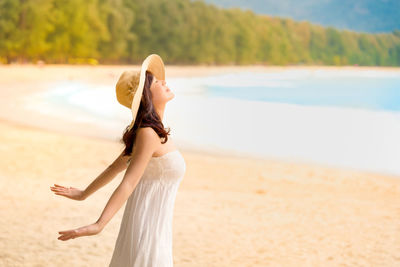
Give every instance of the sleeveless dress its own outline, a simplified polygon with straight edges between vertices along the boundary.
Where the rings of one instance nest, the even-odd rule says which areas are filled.
[[[134,190],[127,200],[113,254],[108,267],[169,267],[173,266],[172,234],[172,227],[174,204],[178,188],[184,176],[186,169],[186,163],[181,153],[176,149],[158,157],[152,157],[149,162],[142,176]]]

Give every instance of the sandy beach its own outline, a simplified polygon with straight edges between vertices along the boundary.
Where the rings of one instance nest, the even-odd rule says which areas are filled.
[[[187,171],[178,192],[175,204],[173,224],[173,249],[175,266],[400,266],[400,177],[289,161],[216,155],[181,149],[187,165]],[[59,231],[71,229],[92,223],[97,220],[109,198],[124,176],[122,172],[110,183],[84,201],[75,201],[54,194],[50,189],[54,183],[83,189],[93,180],[116,158],[123,148],[122,144],[108,140],[82,136],[79,127],[64,124],[57,120],[24,113],[18,105],[18,97],[32,89],[27,84],[37,83],[36,90],[41,90],[41,82],[62,79],[75,79],[114,86],[115,79],[128,66],[45,66],[41,68],[33,65],[0,66],[0,187],[2,194],[0,213],[0,266],[107,266],[111,258],[125,204],[99,235],[78,238],[64,242],[57,239]],[[185,67],[171,66],[166,70],[171,77],[182,75],[199,75],[218,72],[243,70],[243,67]],[[42,125],[51,124],[52,128],[41,127],[28,122],[34,119],[42,119]],[[253,71],[262,71],[267,67],[256,66],[246,68]],[[270,67],[270,72],[281,67]],[[398,72],[398,68],[386,68]]]

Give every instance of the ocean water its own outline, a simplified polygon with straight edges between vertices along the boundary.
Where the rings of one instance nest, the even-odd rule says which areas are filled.
[[[122,123],[129,125],[130,121],[129,116],[131,114],[127,108],[123,109],[121,105],[117,102],[114,87],[95,85],[78,81],[63,80],[57,82],[49,83],[45,91],[36,93],[25,97],[25,107],[30,110],[39,112],[43,115],[62,118],[67,121],[92,124],[102,126],[106,128],[112,128],[119,129]]]
[[[251,73],[252,72],[233,73],[211,76],[205,78],[191,79],[195,86],[199,86],[204,88],[204,94],[209,97],[219,97],[234,98],[244,100],[294,104],[310,106],[330,106],[392,111],[400,111],[400,72],[395,73],[389,72],[365,71],[361,73],[352,71],[346,71],[336,72],[324,70],[288,70],[279,74]]]
[[[345,77],[338,79],[334,77],[321,78],[317,77],[310,77],[307,79],[298,79],[291,81],[278,82],[269,84],[260,79],[259,84],[249,85],[245,83],[240,84],[240,81],[245,81],[248,77],[256,79],[247,73],[233,77],[239,80],[234,84],[211,84],[206,86],[207,88],[206,94],[210,97],[227,97],[253,101],[260,101],[282,103],[288,103],[311,106],[331,106],[357,108],[376,110],[400,111],[400,82],[398,77],[388,77],[384,78],[370,77]],[[232,79],[230,75],[223,77],[215,77],[215,79]]]
[[[167,79],[167,83],[176,96],[168,103],[165,111],[164,124],[171,127],[173,137],[180,146],[192,149],[241,155],[320,163],[327,165],[394,174],[400,175],[400,71],[343,70],[319,70],[301,69],[277,71],[269,73],[253,72],[228,73],[201,77],[180,77]],[[129,109],[120,105],[116,100],[114,87],[95,87],[88,84],[65,81],[50,86],[48,91],[35,96],[36,101],[30,101],[30,108],[68,120],[76,119],[116,130],[109,138],[115,140],[130,121],[131,115]]]

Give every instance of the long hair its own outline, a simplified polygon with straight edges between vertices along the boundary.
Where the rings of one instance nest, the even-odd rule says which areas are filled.
[[[125,148],[123,152],[123,156],[131,155],[133,148],[136,136],[137,130],[142,127],[151,127],[155,130],[159,137],[165,139],[160,143],[165,144],[168,140],[168,136],[170,133],[170,128],[168,127],[168,131],[165,129],[161,119],[158,115],[153,105],[152,98],[152,94],[150,90],[151,85],[153,80],[153,76],[151,72],[146,71],[146,76],[141,100],[138,111],[136,117],[134,125],[130,130],[128,130],[129,124],[125,129],[122,137],[120,141],[125,144]]]

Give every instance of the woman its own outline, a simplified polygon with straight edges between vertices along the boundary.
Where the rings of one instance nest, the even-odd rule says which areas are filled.
[[[60,231],[58,239],[64,241],[78,237],[99,234],[105,226],[126,201],[127,201],[111,261],[109,266],[121,267],[132,266],[173,266],[172,249],[172,218],[175,199],[178,188],[186,170],[186,165],[183,157],[168,137],[170,129],[165,131],[162,121],[166,103],[175,97],[173,93],[165,84],[165,73],[163,61],[158,55],[152,54],[145,59],[139,72],[127,71],[122,74],[116,86],[117,99],[119,103],[131,109],[133,116],[132,123],[125,129],[122,140],[125,145],[125,149],[111,165],[83,191],[72,187],[68,188],[56,184],[51,189],[55,194],[78,200],[83,200],[110,181],[120,172],[126,169],[122,182],[112,194],[101,215],[95,223],[72,230]]]

